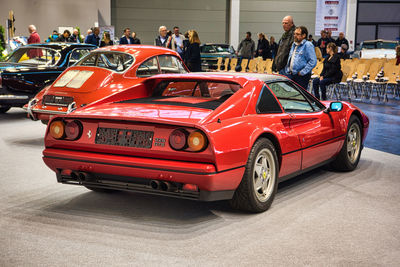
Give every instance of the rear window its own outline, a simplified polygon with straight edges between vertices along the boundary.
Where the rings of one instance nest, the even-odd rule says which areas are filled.
[[[241,88],[239,84],[233,83],[209,81],[163,81],[155,87],[153,95],[148,98],[135,99],[119,102],[122,103],[142,103],[157,104],[177,106],[186,106],[203,108],[208,109],[215,109]]]
[[[135,60],[133,56],[129,54],[118,52],[92,52],[76,64],[78,66],[87,66],[98,67],[118,72],[122,72],[126,70],[133,64]]]

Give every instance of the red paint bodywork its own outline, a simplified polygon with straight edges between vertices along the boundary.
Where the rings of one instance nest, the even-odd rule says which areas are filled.
[[[61,118],[65,120],[80,120],[83,125],[83,136],[77,141],[54,140],[47,132],[45,139],[44,162],[56,173],[64,169],[131,177],[138,177],[150,180],[161,180],[197,185],[200,191],[234,191],[241,181],[252,145],[261,137],[271,138],[276,147],[280,164],[279,178],[288,177],[334,158],[340,150],[344,141],[349,119],[352,114],[357,115],[362,123],[363,142],[367,134],[369,121],[366,115],[354,105],[344,102],[342,111],[338,112],[289,113],[259,114],[256,111],[257,100],[264,84],[257,76],[227,74],[204,74],[158,75],[148,79],[134,89],[110,96]],[[214,110],[181,106],[174,106],[146,104],[115,103],[119,101],[130,99],[138,90],[150,96],[152,86],[162,80],[201,80],[225,82],[233,82],[239,84],[242,88]],[[202,131],[207,136],[209,144],[205,150],[198,153],[174,150],[166,143],[165,147],[153,146],[149,149],[94,144],[94,136],[88,137],[87,132],[96,133],[97,127],[133,129],[154,131],[154,138],[168,139],[172,131],[177,128],[184,128],[190,131],[196,129]],[[273,75],[265,75],[266,80],[286,80],[286,78]],[[330,102],[326,101],[322,103],[328,107]]]
[[[69,70],[93,71],[94,73],[79,89],[64,87],[58,87],[48,86],[38,93],[34,98],[38,101],[32,108],[32,113],[35,119],[47,121],[53,115],[67,113],[67,107],[63,107],[47,105],[42,105],[42,100],[45,95],[63,96],[72,97],[78,108],[110,95],[117,93],[132,87],[141,82],[146,78],[136,77],[136,71],[141,64],[152,57],[162,55],[172,55],[179,59],[183,66],[186,68],[178,53],[172,50],[166,48],[146,45],[117,45],[96,49],[91,52],[108,51],[114,51],[128,53],[135,57],[135,62],[129,69],[121,73],[115,72],[110,70],[97,67],[77,66],[70,67],[63,72],[53,84],[53,85]],[[145,97],[138,91],[136,97]],[[25,105],[25,110],[29,105]]]

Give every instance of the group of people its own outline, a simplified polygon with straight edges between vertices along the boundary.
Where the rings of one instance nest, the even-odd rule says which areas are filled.
[[[191,30],[187,31],[184,35],[181,34],[178,26],[174,26],[173,31],[168,31],[166,26],[159,26],[159,35],[155,38],[154,45],[169,48],[178,52],[181,57],[191,72],[197,72],[201,71],[200,40],[198,34],[195,30]]]
[[[287,16],[282,19],[282,24],[284,32],[277,44],[272,36],[269,41],[263,32],[258,34],[258,43],[256,48],[255,43],[251,38],[251,32],[247,32],[245,38],[240,43],[236,52],[241,59],[245,58],[249,59],[260,56],[264,59],[273,58],[272,71],[286,76],[304,88],[307,88],[311,75],[312,69],[316,66],[317,62],[315,47],[319,47],[324,58],[324,65],[320,78],[313,80],[314,95],[318,98],[326,100],[326,86],[332,83],[340,82],[342,75],[340,61],[348,47],[348,42],[343,33],[335,40],[331,37],[329,31],[321,31],[321,37],[316,43],[308,33],[307,28],[303,26],[295,27],[292,16]],[[195,30],[190,30],[183,35],[180,32],[179,27],[175,26],[172,31],[168,31],[166,26],[159,26],[159,35],[155,38],[154,45],[169,48],[176,51],[181,57],[192,72],[201,71],[200,42],[198,34]],[[104,32],[103,37],[99,36],[100,31],[98,27],[95,27],[89,31],[87,36],[83,41],[100,47],[114,44],[108,32]],[[67,30],[54,41],[62,42],[81,42],[82,40],[78,30],[75,28],[72,34]],[[130,28],[125,28],[123,36],[120,39],[120,44],[140,44],[140,40],[137,38],[135,33],[130,31]],[[40,38],[33,24],[28,27],[30,35],[27,43],[40,42]],[[341,54],[338,53],[338,47],[341,47]],[[57,34],[53,32],[53,37]]]
[[[249,59],[260,56],[264,59],[269,58],[273,58],[272,71],[286,76],[304,88],[307,88],[311,78],[312,70],[317,65],[317,59],[315,47],[319,47],[324,58],[323,67],[320,77],[313,81],[313,86],[314,94],[318,99],[327,100],[326,87],[330,84],[340,82],[342,75],[340,61],[341,58],[345,58],[344,54],[347,50],[348,42],[344,37],[344,33],[340,33],[338,39],[334,40],[326,31],[321,31],[321,37],[316,43],[312,38],[305,26],[301,26],[295,27],[292,16],[285,16],[282,21],[282,25],[284,32],[281,37],[278,44],[275,43],[273,38],[269,43],[264,33],[259,33],[259,38],[257,48],[255,50],[255,43],[251,38],[251,32],[246,32],[246,38],[240,42],[237,52],[240,59],[246,58]],[[341,47],[341,53],[338,53],[338,47]]]

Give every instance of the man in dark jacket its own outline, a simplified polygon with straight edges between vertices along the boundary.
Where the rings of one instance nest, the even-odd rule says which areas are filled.
[[[341,47],[343,45],[341,44],[346,44],[347,48],[349,47],[349,43],[347,39],[346,40],[345,36],[343,32],[341,32],[340,31],[339,36],[336,40],[335,43],[337,47]]]
[[[279,72],[283,75],[284,70],[283,70],[287,63],[288,58],[292,45],[294,41],[294,34],[295,28],[296,28],[294,24],[293,19],[291,16],[287,16],[283,18],[282,23],[283,28],[285,32],[280,39],[277,53],[275,56],[272,66],[272,70],[275,72]]]
[[[325,30],[321,30],[320,35],[321,33],[321,37],[317,42],[317,46],[320,48],[322,55],[324,58],[327,57],[326,47],[331,40],[329,39],[326,31]]]
[[[69,42],[70,40],[70,31],[68,30],[64,30],[63,34],[58,37],[56,41],[57,42]]]
[[[98,46],[100,45],[100,39],[99,35],[100,31],[98,27],[94,27],[93,29],[93,33],[87,36],[86,41],[85,39],[85,43],[92,44]]]
[[[120,45],[129,44],[134,44],[134,40],[131,36],[130,28],[125,28],[124,31],[124,36],[120,38]]]

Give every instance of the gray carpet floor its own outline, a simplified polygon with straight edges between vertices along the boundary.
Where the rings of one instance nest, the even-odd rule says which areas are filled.
[[[45,125],[25,119],[23,112],[16,109],[0,120],[0,266],[192,266],[300,266],[400,266],[400,156],[366,148],[363,151],[359,167],[352,173],[336,173],[321,168],[281,184],[271,209],[261,214],[248,214],[231,210],[226,202],[206,203],[123,192],[110,194],[95,193],[81,187],[58,184],[54,174],[44,164],[41,158]]]

